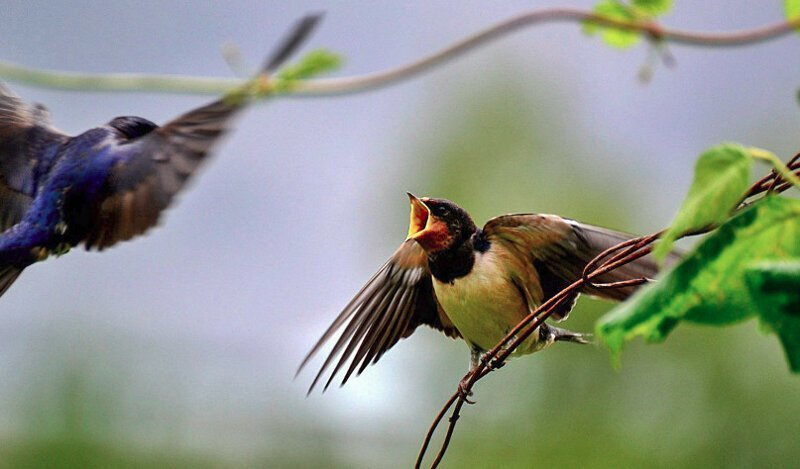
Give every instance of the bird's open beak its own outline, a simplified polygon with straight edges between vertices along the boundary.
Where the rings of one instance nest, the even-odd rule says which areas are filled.
[[[424,230],[428,224],[430,212],[428,208],[423,201],[418,198],[411,193],[407,193],[410,201],[411,208],[409,229],[407,238],[413,238]]]

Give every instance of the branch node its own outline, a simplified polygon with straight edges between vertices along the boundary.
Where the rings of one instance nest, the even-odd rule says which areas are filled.
[[[665,29],[661,25],[654,21],[649,21],[643,24],[642,29],[651,41],[657,44],[662,43],[665,39]]]
[[[497,370],[501,368],[506,365],[506,361],[504,360],[496,359],[498,360],[493,360],[488,366],[489,369],[493,370]]]

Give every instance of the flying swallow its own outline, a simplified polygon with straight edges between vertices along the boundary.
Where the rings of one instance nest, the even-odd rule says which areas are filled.
[[[494,347],[510,330],[537,307],[581,277],[585,265],[600,253],[632,236],[553,215],[535,214],[510,214],[491,219],[479,229],[466,211],[451,201],[443,199],[418,198],[409,193],[411,209],[408,237],[391,257],[344,308],[302,362],[298,373],[338,330],[343,329],[309,389],[310,393],[328,369],[335,363],[324,387],[328,387],[339,372],[343,372],[342,385],[354,374],[359,375],[368,365],[376,363],[382,355],[401,339],[410,336],[419,325],[426,325],[442,332],[448,337],[464,339],[471,352],[470,369],[477,367],[482,354]],[[544,323],[514,352],[517,356],[540,351],[558,341],[587,343],[588,336]],[[597,278],[600,283],[655,277],[659,268],[651,257],[644,257]],[[631,295],[636,288],[599,289],[585,287],[559,306],[551,317],[558,322],[567,318],[581,292],[618,302]],[[671,254],[670,262],[677,259],[677,254]]]
[[[242,87],[211,103],[188,112],[160,127],[141,117],[118,117],[72,138],[51,126],[46,108],[40,105],[27,105],[0,83],[0,231],[0,296],[6,291],[25,268],[54,254],[59,255],[82,243],[86,249],[101,250],[141,234],[157,224],[163,211],[231,127],[232,120],[250,103],[252,85],[272,73],[303,43],[320,19],[321,15],[310,15],[299,21],[266,62],[256,78]]]

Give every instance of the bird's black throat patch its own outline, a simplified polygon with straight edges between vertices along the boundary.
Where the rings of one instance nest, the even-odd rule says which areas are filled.
[[[433,276],[442,283],[452,283],[454,280],[465,276],[471,272],[475,262],[475,252],[471,237],[468,241],[441,251],[429,254],[429,267]]]

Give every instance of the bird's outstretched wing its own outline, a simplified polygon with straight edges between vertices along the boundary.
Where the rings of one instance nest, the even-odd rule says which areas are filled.
[[[157,224],[161,213],[194,172],[205,160],[214,147],[229,130],[235,117],[250,101],[243,93],[234,93],[182,115],[161,127],[157,127],[137,138],[122,142],[111,153],[115,161],[102,189],[101,201],[94,211],[90,228],[84,240],[86,248],[100,250],[140,234]],[[302,43],[320,19],[321,15],[310,15],[301,20],[267,61],[261,73],[271,73],[281,65]]]
[[[421,323],[441,331],[451,337],[458,337],[458,332],[436,302],[425,252],[414,240],[407,240],[353,298],[325,332],[300,365],[298,373],[338,330],[344,328],[309,389],[310,393],[328,368],[340,356],[324,387],[328,388],[337,373],[350,361],[342,381],[342,386],[355,371],[358,376],[370,363],[376,363],[383,354],[402,338],[409,337]]]
[[[4,231],[20,221],[30,205],[39,183],[39,175],[46,173],[46,168],[50,163],[50,159],[61,144],[69,137],[50,126],[47,109],[40,105],[29,105],[17,97],[0,82],[0,231]]]
[[[110,152],[115,160],[109,174],[104,183],[98,205],[94,208],[87,235],[84,240],[86,249],[103,249],[143,233],[148,229],[156,225],[163,210],[168,207],[175,195],[204,161],[213,147],[230,128],[231,121],[239,107],[220,100],[190,112],[127,143],[123,142]]]
[[[607,249],[634,236],[580,223],[554,215],[528,214],[515,214],[497,217],[487,222],[483,230],[489,243],[497,243],[529,262],[528,266],[535,269],[540,281],[545,301],[580,278],[587,263]],[[658,265],[651,256],[646,256],[597,278],[598,283],[613,282],[638,278],[654,278],[658,272]],[[582,292],[603,298],[620,301],[631,295],[636,287],[612,289],[598,289],[587,287]],[[552,314],[555,319],[560,320],[567,317],[577,298],[577,293]],[[677,260],[678,254],[672,254],[667,263]]]

